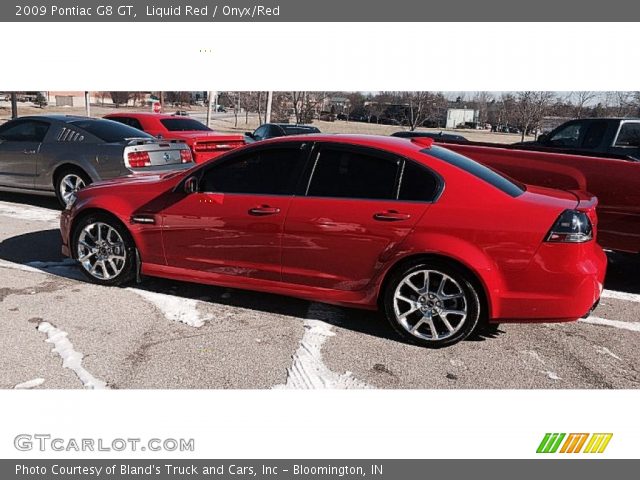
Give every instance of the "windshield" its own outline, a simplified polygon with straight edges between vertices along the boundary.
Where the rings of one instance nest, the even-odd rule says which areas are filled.
[[[128,138],[145,138],[154,139],[151,135],[129,126],[110,120],[99,120],[93,119],[91,120],[80,120],[69,122],[70,124],[75,126],[108,143],[113,143],[122,142]]]
[[[195,120],[187,118],[173,118],[169,119],[164,119],[160,120],[163,126],[169,131],[211,131],[211,129],[199,122]]]
[[[486,182],[513,197],[519,196],[526,191],[526,187],[503,175],[490,168],[479,163],[469,158],[442,147],[434,146],[420,151],[420,152],[451,164],[465,171]]]

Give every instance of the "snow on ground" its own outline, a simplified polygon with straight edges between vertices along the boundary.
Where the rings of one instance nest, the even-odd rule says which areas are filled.
[[[62,358],[63,362],[62,366],[73,371],[87,389],[103,389],[107,388],[106,383],[96,378],[82,366],[82,362],[83,354],[75,350],[72,343],[69,341],[67,333],[57,328],[50,323],[45,321],[38,324],[38,331],[47,335],[46,342],[53,344],[53,351]]]
[[[56,210],[33,206],[0,201],[0,216],[3,216],[20,220],[33,221],[37,221],[50,224],[53,226],[59,226],[60,212]]]
[[[601,298],[617,299],[618,300],[628,301],[640,303],[640,295],[625,292],[621,292],[609,290],[604,290],[601,295]]]
[[[167,294],[153,292],[136,288],[128,288],[127,290],[137,294],[160,310],[166,318],[172,321],[183,323],[190,326],[198,328],[202,326],[208,321],[212,319],[212,315],[202,315],[198,309],[199,301]]]
[[[45,379],[41,378],[36,378],[23,383],[14,386],[14,389],[32,389],[37,387],[41,385],[45,382]]]
[[[273,388],[298,389],[360,389],[371,388],[366,384],[354,378],[350,372],[339,374],[332,371],[323,363],[321,348],[324,343],[329,337],[334,336],[331,325],[321,320],[314,319],[328,316],[335,316],[336,312],[329,307],[321,304],[312,303],[304,323],[305,330],[298,350],[294,353],[292,366],[287,369],[287,379],[285,384]]]
[[[606,319],[598,317],[590,316],[585,319],[580,319],[577,321],[584,323],[612,327],[620,329],[628,330],[636,332],[640,332],[640,322],[631,322],[615,320]]]

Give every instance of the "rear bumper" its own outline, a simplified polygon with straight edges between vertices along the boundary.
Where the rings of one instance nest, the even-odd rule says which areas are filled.
[[[607,263],[607,259],[601,247],[594,240],[583,244],[563,244],[543,243],[525,271],[509,275],[505,290],[498,294],[491,321],[496,322],[553,322],[574,321],[588,313],[598,301],[602,292]]]

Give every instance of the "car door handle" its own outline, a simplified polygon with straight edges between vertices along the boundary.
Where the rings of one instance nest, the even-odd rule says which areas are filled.
[[[278,214],[280,211],[280,209],[276,207],[271,207],[268,205],[263,205],[256,207],[252,208],[247,212],[251,215],[258,216],[264,216]]]
[[[36,154],[37,152],[37,150],[33,149],[24,149],[23,152],[25,154]]]
[[[398,212],[394,210],[390,210],[388,211],[375,213],[373,216],[374,219],[378,221],[384,221],[388,222],[408,220],[411,216],[411,215]]]

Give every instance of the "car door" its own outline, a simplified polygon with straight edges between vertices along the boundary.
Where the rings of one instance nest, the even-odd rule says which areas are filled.
[[[26,119],[10,122],[0,127],[0,185],[30,189],[34,188],[34,184],[37,173],[37,167],[41,154],[41,146],[50,126],[49,122],[38,120]]]
[[[309,179],[303,194],[292,199],[285,224],[282,253],[283,281],[310,286],[352,291],[364,289],[369,283],[377,269],[393,255],[402,241],[425,212],[435,196],[440,184],[436,176],[421,165],[388,153],[359,147],[334,144],[326,144],[315,149],[311,156]]]
[[[238,275],[257,279],[277,281],[281,280],[281,244],[284,221],[305,161],[306,145],[298,141],[286,144],[257,146],[249,151],[234,155],[200,170],[197,193],[182,194],[171,200],[163,212],[163,241],[167,264],[174,267],[201,271],[208,275]]]

